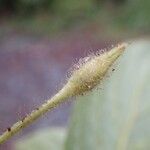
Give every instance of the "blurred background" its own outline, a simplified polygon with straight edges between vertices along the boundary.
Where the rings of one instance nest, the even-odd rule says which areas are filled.
[[[66,80],[69,68],[80,58],[85,56],[89,53],[93,52],[99,49],[107,48],[112,45],[127,39],[130,39],[142,37],[148,37],[150,33],[150,0],[75,0],[10,0],[0,0],[0,134],[4,131],[19,119],[20,119],[53,95],[62,87]],[[13,145],[16,140],[32,131],[40,128],[51,127],[68,127],[68,120],[72,107],[72,103],[68,102],[46,115],[35,123],[7,142],[0,147],[0,150],[14,150]]]

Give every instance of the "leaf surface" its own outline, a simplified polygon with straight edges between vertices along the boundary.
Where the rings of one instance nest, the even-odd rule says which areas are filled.
[[[116,69],[113,73],[108,80],[104,81],[102,90],[97,89],[90,93],[77,99],[76,104],[74,109],[69,131],[68,136],[65,147],[66,150],[143,150],[150,149],[150,141],[149,143],[150,135],[150,71],[150,42],[143,40],[133,43],[129,46],[124,54],[120,59],[117,64]]]

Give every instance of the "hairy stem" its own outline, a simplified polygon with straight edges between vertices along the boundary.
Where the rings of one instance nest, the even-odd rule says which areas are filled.
[[[0,137],[0,144],[4,143],[7,140],[19,131],[21,130],[32,123],[33,122],[38,118],[44,114],[48,111],[49,111],[61,104],[65,99],[69,97],[69,95],[70,94],[66,93],[66,89],[65,91],[64,88],[59,92],[55,95],[55,96],[48,100],[43,105],[38,108],[37,108],[31,112],[32,113],[28,115],[24,118],[16,123],[10,128],[6,129],[8,130],[4,132]]]

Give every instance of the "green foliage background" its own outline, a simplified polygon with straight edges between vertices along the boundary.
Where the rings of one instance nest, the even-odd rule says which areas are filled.
[[[10,14],[15,16],[15,18],[19,18],[18,22],[24,22],[26,27],[28,24],[35,26],[35,24],[40,24],[40,27],[47,28],[47,30],[53,29],[57,31],[62,28],[66,28],[81,24],[85,24],[93,22],[99,23],[101,27],[102,26],[108,27],[108,28],[134,31],[140,33],[145,33],[149,32],[150,22],[150,16],[149,18],[150,10],[150,1],[148,0],[91,0],[75,0],[77,1],[71,0],[15,0],[13,1],[9,0],[0,0],[0,12],[3,11],[10,12]],[[36,16],[41,16],[38,18],[47,18],[38,22]],[[45,23],[40,23],[43,22]]]

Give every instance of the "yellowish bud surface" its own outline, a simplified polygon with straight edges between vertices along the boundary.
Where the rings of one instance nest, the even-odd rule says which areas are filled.
[[[79,69],[73,71],[71,76],[68,81],[69,82],[65,85],[64,90],[65,88],[70,95],[70,96],[74,96],[83,94],[86,92],[91,90],[98,85],[105,76],[108,70],[116,60],[123,52],[128,44],[127,43],[123,43],[115,47],[109,51],[107,51],[102,54],[93,56],[86,62],[80,65]]]

